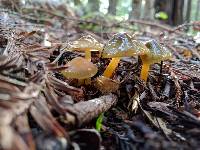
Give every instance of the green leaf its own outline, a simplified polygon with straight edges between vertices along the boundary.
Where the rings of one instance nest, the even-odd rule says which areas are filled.
[[[156,12],[155,17],[159,19],[166,20],[168,19],[168,14],[165,12],[162,11],[157,13]]]
[[[103,116],[104,118],[104,113],[101,113],[99,117],[97,118],[96,125],[96,130],[100,132],[102,126]]]

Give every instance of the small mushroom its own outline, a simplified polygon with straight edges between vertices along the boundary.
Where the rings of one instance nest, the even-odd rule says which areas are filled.
[[[71,49],[71,50],[82,51],[80,52],[85,52],[85,58],[90,61],[91,61],[91,51],[101,51],[103,49],[103,45],[90,35],[86,35],[84,36],[83,36],[77,40],[70,43]]]
[[[126,33],[117,33],[119,34],[115,34],[113,38],[110,40],[108,42],[105,46],[102,52],[102,58],[112,58],[112,59],[105,71],[104,70],[103,76],[110,78],[118,65],[119,62],[121,57],[127,57],[139,55],[143,55],[148,53],[149,51],[146,47],[145,45],[138,41],[134,40],[132,40],[130,36]]]
[[[111,79],[104,76],[99,76],[101,77],[96,78],[95,83],[96,84],[94,84],[97,89],[99,89],[99,91],[103,94],[107,94],[112,92],[116,92],[119,88],[120,83],[116,81]]]
[[[79,84],[82,80],[83,82],[83,79],[87,79],[93,76],[97,73],[98,70],[96,65],[89,61],[84,58],[80,57],[76,57],[66,64],[66,68],[67,67],[64,71],[60,72],[67,78],[75,78],[79,80]]]
[[[170,51],[164,47],[163,47],[159,44],[158,43],[156,40],[153,40],[149,41],[145,44],[146,46],[150,51],[151,52],[145,55],[141,55],[140,57],[141,57],[143,63],[141,73],[140,78],[146,82],[147,81],[148,73],[149,69],[151,64],[161,62],[159,61],[163,61],[167,59],[170,59],[172,55]]]

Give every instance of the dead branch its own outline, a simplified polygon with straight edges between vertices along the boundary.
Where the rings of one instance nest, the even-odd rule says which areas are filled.
[[[83,124],[88,122],[94,118],[99,116],[101,113],[105,112],[117,103],[117,96],[116,96],[112,94],[108,95],[102,96],[101,97],[90,100],[77,103],[71,106],[65,106],[69,108],[66,109],[70,109],[73,110],[73,111],[76,116],[76,118],[74,118],[74,115],[69,121],[68,119],[70,118],[67,118],[67,120],[68,124],[72,124],[77,126],[77,125],[79,126]],[[72,117],[71,114],[66,113],[66,117]]]

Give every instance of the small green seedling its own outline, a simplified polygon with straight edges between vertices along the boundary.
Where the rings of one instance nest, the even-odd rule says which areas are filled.
[[[99,117],[97,118],[96,125],[96,130],[100,132],[102,127],[102,123],[104,115],[104,113],[101,113]]]

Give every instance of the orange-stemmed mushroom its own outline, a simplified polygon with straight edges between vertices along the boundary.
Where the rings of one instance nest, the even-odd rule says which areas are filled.
[[[118,65],[119,61],[120,61],[121,57],[127,57],[139,55],[143,55],[148,53],[149,51],[146,47],[145,45],[138,41],[134,40],[132,40],[130,36],[126,33],[117,33],[119,34],[115,34],[112,39],[108,41],[108,42],[105,46],[102,52],[102,58],[112,58],[112,59],[105,71],[104,70],[103,76],[110,78]]]
[[[85,52],[85,58],[90,61],[91,59],[91,51],[102,51],[103,47],[103,45],[90,35],[85,35],[83,36],[77,40],[70,43],[70,49],[73,50],[84,52]]]
[[[159,44],[158,43],[156,40],[153,40],[149,41],[145,44],[146,46],[150,51],[151,52],[145,55],[142,55],[140,56],[142,60],[142,64],[143,62],[140,78],[146,82],[147,81],[148,73],[149,69],[151,64],[160,62],[171,58],[172,55],[170,51],[164,47]]]
[[[84,58],[80,57],[76,57],[66,64],[66,66],[67,68],[61,72],[66,78],[74,78],[79,80],[79,83],[83,81],[85,79],[87,79],[93,76],[97,73],[98,70],[96,65]]]

